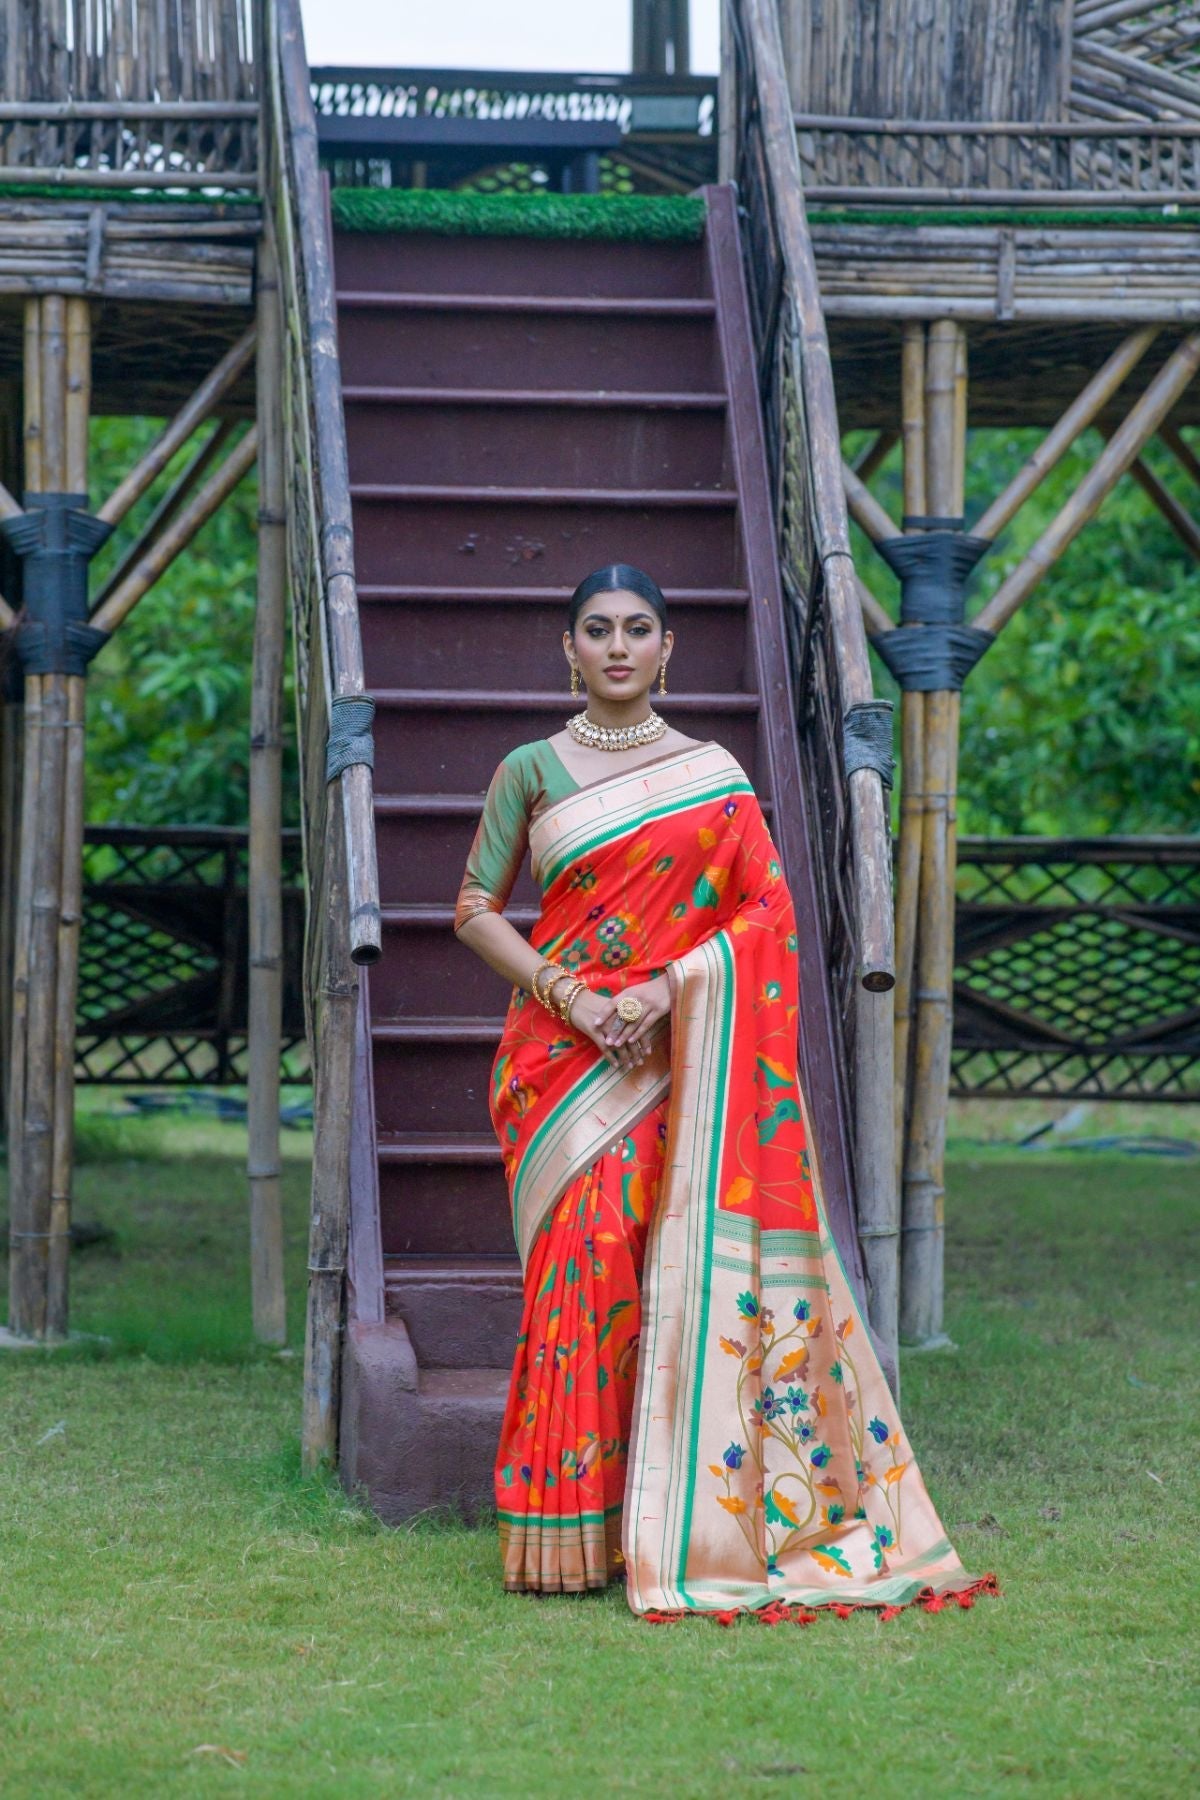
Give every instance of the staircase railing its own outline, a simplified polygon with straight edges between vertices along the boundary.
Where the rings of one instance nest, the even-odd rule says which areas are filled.
[[[310,1465],[335,1449],[348,1219],[350,1132],[357,1004],[356,964],[371,963],[381,954],[381,925],[374,831],[370,733],[371,701],[366,697],[354,570],[349,476],[337,343],[329,210],[318,164],[317,139],[298,0],[268,0],[264,12],[263,136],[265,229],[273,235],[279,275],[282,331],[281,365],[288,571],[298,700],[304,851],[308,903],[304,987],[314,1065],[314,1149],[303,1433],[304,1457]]]
[[[898,1218],[894,1155],[890,990],[894,982],[889,819],[883,780],[890,780],[890,705],[875,699],[851,551],[832,370],[805,210],[795,131],[774,0],[726,0],[721,102],[724,173],[737,183],[775,505],[802,753],[813,819],[820,834],[821,905],[848,1088],[853,1097],[856,1203],[874,1327],[889,1347],[896,1342]]]

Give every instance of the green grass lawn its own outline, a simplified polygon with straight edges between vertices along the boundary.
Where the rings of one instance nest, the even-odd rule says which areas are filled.
[[[76,1215],[116,1234],[74,1255],[75,1324],[110,1338],[110,1348],[0,1357],[0,1790],[8,1800],[66,1795],[556,1796],[577,1793],[719,1796],[854,1791],[916,1795],[1181,1796],[1198,1791],[1196,1651],[1200,1608],[1196,1401],[1200,1164],[1162,1159],[959,1147],[951,1168],[947,1322],[957,1350],[903,1358],[903,1413],[934,1498],[968,1567],[999,1572],[1003,1597],[939,1615],[825,1617],[809,1629],[698,1621],[655,1629],[632,1619],[620,1594],[544,1601],[501,1592],[492,1533],[435,1521],[387,1531],[331,1485],[298,1475],[299,1358],[249,1348],[241,1129],[85,1119]],[[307,1142],[287,1138],[292,1339],[300,1341]]]

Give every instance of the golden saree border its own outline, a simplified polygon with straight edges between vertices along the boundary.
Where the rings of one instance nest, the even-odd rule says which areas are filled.
[[[499,1510],[498,1528],[505,1587],[508,1591],[579,1592],[604,1588],[620,1569],[620,1505],[602,1511],[575,1513],[564,1517],[532,1510],[522,1514]],[[531,1567],[538,1570],[536,1585],[530,1581]]]
[[[665,1020],[648,1040],[651,1049],[642,1065],[632,1072],[616,1069],[599,1056],[535,1129],[522,1155],[511,1184],[514,1233],[521,1262],[524,1269],[543,1221],[576,1177],[590,1167],[609,1146],[638,1124],[669,1089],[671,1076]]]
[[[545,891],[577,860],[626,832],[707,801],[735,794],[752,794],[750,783],[738,764],[724,747],[714,742],[668,756],[584,788],[544,809],[531,823],[529,837],[534,877]]]
[[[739,981],[744,980],[735,938],[725,930],[672,965],[674,1097],[660,1200],[648,1240],[643,1285],[643,1326],[623,1529],[629,1600],[634,1612],[657,1618],[704,1611],[730,1619],[742,1610],[781,1617],[780,1608],[938,1605],[938,1596],[955,1595],[966,1605],[980,1588],[994,1589],[994,1577],[974,1578],[964,1571],[929,1498],[816,1193],[818,1230],[765,1229],[753,1212],[732,1212],[720,1204],[721,1169],[728,1132],[724,1088],[731,1060],[746,1050],[734,1040]]]

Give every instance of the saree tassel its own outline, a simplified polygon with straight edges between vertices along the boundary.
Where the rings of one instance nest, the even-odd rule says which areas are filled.
[[[852,1603],[830,1602],[815,1608],[775,1601],[760,1609],[742,1607],[704,1613],[683,1610],[667,1611],[649,1611],[639,1616],[649,1624],[667,1624],[695,1618],[704,1618],[723,1627],[731,1627],[742,1617],[767,1626],[788,1623],[805,1626],[815,1622],[822,1613],[831,1613],[843,1620],[858,1612],[876,1612],[880,1622],[886,1622],[913,1608],[936,1613],[954,1604],[963,1609],[971,1608],[980,1594],[1000,1595],[999,1578],[991,1571],[961,1590],[938,1593],[931,1588],[922,1589],[908,1602],[879,1608],[865,1602]]]

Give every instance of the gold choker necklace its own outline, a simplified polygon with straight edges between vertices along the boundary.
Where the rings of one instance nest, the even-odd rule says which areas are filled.
[[[591,722],[586,710],[566,720],[567,729],[575,742],[585,747],[611,751],[619,751],[652,743],[661,738],[667,730],[666,719],[652,711],[646,719],[633,726],[623,727],[610,727]]]

